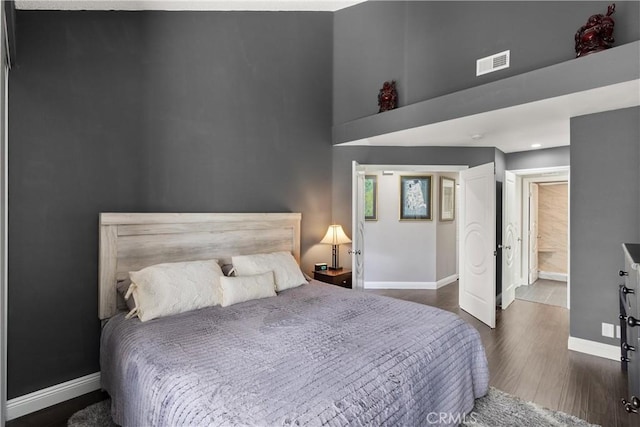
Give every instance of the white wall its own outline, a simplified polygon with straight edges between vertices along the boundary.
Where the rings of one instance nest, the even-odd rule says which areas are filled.
[[[388,175],[380,173],[368,173],[378,175],[378,221],[366,221],[365,226],[364,253],[364,273],[365,287],[381,287],[432,288],[438,280],[456,274],[456,222],[439,222],[439,208],[438,201],[439,173],[412,172],[404,171]],[[432,221],[399,221],[400,175],[428,175],[432,175]],[[446,174],[457,180],[457,173]]]
[[[437,226],[436,266],[436,282],[457,274],[457,221],[439,221],[439,208],[436,202],[435,214],[436,212]],[[439,180],[439,176],[442,176],[454,179],[457,187],[458,182],[458,173],[442,173],[438,175],[438,184],[434,186],[435,201],[440,201],[439,193],[440,189]],[[457,209],[457,197],[458,189],[456,188],[456,211]]]

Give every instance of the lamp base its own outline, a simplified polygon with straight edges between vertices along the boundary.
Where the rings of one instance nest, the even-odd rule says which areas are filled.
[[[328,269],[331,270],[341,270],[344,268],[342,267],[338,267],[328,266]]]

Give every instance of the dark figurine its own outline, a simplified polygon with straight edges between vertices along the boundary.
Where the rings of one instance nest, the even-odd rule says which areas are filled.
[[[396,82],[394,81],[389,82],[385,81],[382,88],[380,90],[378,96],[379,113],[397,108],[397,99]]]
[[[613,32],[615,23],[611,16],[615,10],[615,2],[608,6],[608,10],[606,15],[599,14],[593,15],[588,19],[587,23],[578,30],[575,35],[575,45],[576,57],[581,57],[596,52],[610,48],[614,42]]]

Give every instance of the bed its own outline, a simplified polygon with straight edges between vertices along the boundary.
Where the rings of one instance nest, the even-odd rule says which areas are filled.
[[[158,263],[215,258],[227,263],[232,255],[289,251],[300,261],[300,214],[101,214],[100,247],[99,315],[105,322],[101,339],[101,375],[103,388],[111,395],[113,420],[122,426],[285,425],[456,425],[473,407],[475,399],[487,393],[489,378],[486,357],[477,331],[453,313],[414,303],[341,288],[315,281],[280,292],[277,296],[244,302],[227,307],[213,306],[147,321],[126,318],[119,308],[116,283],[127,278],[127,272]]]

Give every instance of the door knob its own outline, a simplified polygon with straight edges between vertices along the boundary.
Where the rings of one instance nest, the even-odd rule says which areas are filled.
[[[632,316],[625,316],[621,314],[620,316],[619,314],[619,319],[624,320],[627,324],[628,326],[633,327],[640,325],[640,320],[635,318]]]
[[[627,287],[623,285],[621,288],[621,292],[624,294],[635,294],[635,293],[634,289],[627,288]]]
[[[628,276],[628,272],[621,270],[619,272],[619,276]]]
[[[349,250],[348,253],[349,254],[361,255],[361,250],[357,250],[353,251],[354,250]]]
[[[622,403],[624,406],[624,410],[631,414],[637,414],[638,412],[639,411],[632,406],[631,407],[631,403],[627,402],[626,400],[622,399]]]

